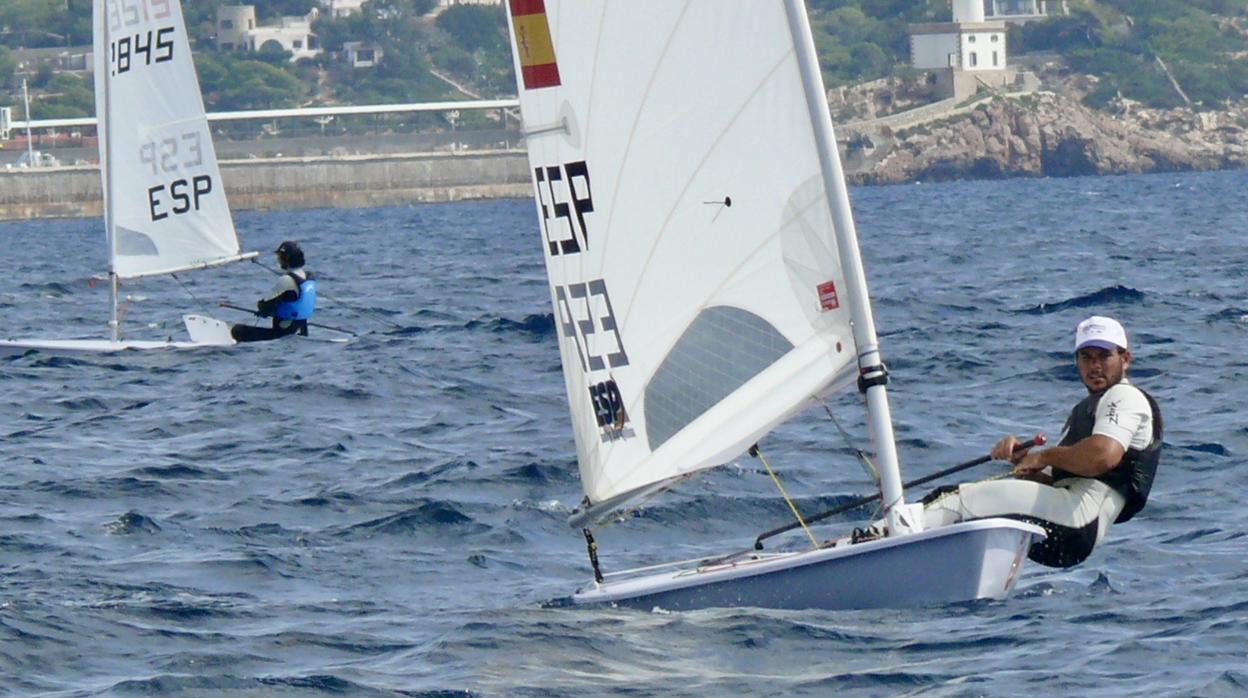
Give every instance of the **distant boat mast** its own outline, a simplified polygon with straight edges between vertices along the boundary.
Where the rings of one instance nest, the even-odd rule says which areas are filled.
[[[30,104],[27,83],[25,77],[22,82],[23,97],[26,120],[26,126],[28,153],[29,166],[33,168],[38,166],[35,160],[33,146],[33,139],[32,134]]]

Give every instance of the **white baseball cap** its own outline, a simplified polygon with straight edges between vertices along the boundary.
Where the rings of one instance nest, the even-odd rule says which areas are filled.
[[[1128,349],[1128,344],[1126,334],[1121,324],[1114,319],[1102,316],[1092,316],[1079,323],[1076,330],[1075,347],[1076,351],[1088,346],[1094,346],[1109,350],[1118,349]]]

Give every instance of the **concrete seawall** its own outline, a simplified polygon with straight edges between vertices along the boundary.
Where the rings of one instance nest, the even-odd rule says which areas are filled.
[[[527,158],[523,151],[480,151],[463,153],[407,154],[333,157],[284,158],[222,161],[222,178],[233,210],[265,210],[311,208],[346,208],[399,205],[404,203],[510,197],[529,198],[532,194]],[[92,165],[30,170],[0,170],[0,220],[65,217],[90,217],[102,215],[102,194],[98,168]]]

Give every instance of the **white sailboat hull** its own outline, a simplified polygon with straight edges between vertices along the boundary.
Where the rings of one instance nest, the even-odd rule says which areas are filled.
[[[183,316],[191,341],[157,340],[128,340],[114,341],[106,339],[20,339],[0,340],[0,355],[21,355],[31,351],[61,356],[69,355],[100,354],[132,350],[185,349],[228,346],[237,344],[230,334],[230,324],[205,316],[192,314]]]
[[[954,524],[923,532],[810,551],[739,556],[725,563],[608,581],[578,590],[571,599],[576,604],[608,603],[642,609],[690,610],[711,607],[756,607],[790,609],[850,609],[907,607],[1006,597],[1019,577],[1032,541],[1044,537],[1042,528],[1002,517]]]
[[[177,349],[192,348],[206,346],[193,342],[184,342],[149,340],[139,340],[113,341],[105,339],[24,339],[20,340],[0,340],[0,355],[20,355],[33,351],[55,355],[96,354],[111,353],[129,350]]]
[[[114,341],[106,339],[18,339],[0,340],[0,356],[22,355],[32,351],[59,356],[102,354],[131,350],[179,350],[234,346],[238,345],[231,335],[229,323],[203,315],[190,314],[182,316],[191,341],[157,340],[130,340]],[[338,344],[350,343],[350,337],[334,336],[308,336],[293,334],[280,338]]]

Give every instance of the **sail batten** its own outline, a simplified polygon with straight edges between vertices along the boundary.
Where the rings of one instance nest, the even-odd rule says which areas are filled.
[[[533,33],[536,15],[545,20],[559,84],[518,84],[525,127],[566,123],[566,131],[545,133],[528,143],[532,179],[583,489],[590,503],[604,503],[734,459],[764,434],[855,374],[855,351],[844,275],[792,34],[780,2],[726,10],[722,0],[633,0],[524,0],[524,26],[516,24],[516,3],[511,4],[518,76],[525,65],[518,32]]]
[[[692,473],[729,462],[772,429],[832,391],[850,383],[856,375],[852,366],[844,366],[840,372],[829,377],[820,370],[820,364],[828,364],[833,352],[819,338],[788,353],[756,378],[756,382],[730,394],[691,422],[630,469],[617,469],[620,478],[604,483],[604,490],[624,492],[644,488],[646,484]]]

